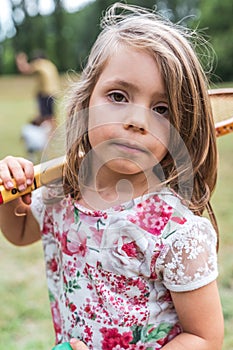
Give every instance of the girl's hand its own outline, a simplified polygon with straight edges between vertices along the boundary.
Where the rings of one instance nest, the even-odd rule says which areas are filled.
[[[73,350],[88,350],[88,348],[83,342],[76,339],[71,339],[70,342],[70,344]]]
[[[34,172],[33,163],[21,157],[16,157],[8,156],[1,160],[0,161],[0,184],[4,185],[7,190],[10,190],[16,186],[20,192],[24,191],[26,188],[32,184],[34,176]],[[30,193],[22,197],[23,202],[30,205],[31,199]],[[14,177],[14,182],[13,180]]]

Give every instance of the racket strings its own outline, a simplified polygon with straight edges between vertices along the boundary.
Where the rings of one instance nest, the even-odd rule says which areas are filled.
[[[216,129],[216,136],[220,136],[233,132],[233,88],[227,88],[223,89],[217,89],[209,90],[210,101],[211,103]]]

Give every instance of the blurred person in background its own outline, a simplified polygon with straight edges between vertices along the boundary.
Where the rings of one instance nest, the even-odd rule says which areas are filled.
[[[39,115],[31,122],[34,124],[39,125],[45,120],[54,118],[55,114],[54,109],[55,95],[59,92],[60,88],[59,75],[57,68],[54,63],[47,59],[45,55],[42,52],[38,51],[33,55],[33,57],[29,63],[26,53],[20,52],[16,57],[16,63],[19,71],[24,74],[29,75],[35,75],[37,84],[36,93],[36,97],[39,109]]]
[[[54,63],[47,59],[43,52],[37,50],[34,54],[31,60],[29,62],[27,55],[21,51],[16,57],[16,63],[19,71],[23,74],[36,76],[36,98],[38,106],[38,113],[30,122],[23,126],[21,133],[21,136],[25,144],[29,158],[33,161],[39,160],[39,156],[45,145],[51,132],[55,126],[55,98],[60,89],[59,73]]]

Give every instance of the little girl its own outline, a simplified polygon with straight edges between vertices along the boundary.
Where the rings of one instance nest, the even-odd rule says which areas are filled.
[[[81,77],[74,85],[69,101],[67,124],[67,148],[63,182],[55,188],[44,187],[34,192],[31,199],[29,195],[1,206],[0,211],[1,230],[7,239],[17,245],[26,245],[42,238],[44,251],[50,300],[57,344],[69,341],[73,338],[79,339],[76,349],[112,349],[221,350],[223,335],[223,320],[216,280],[218,272],[216,252],[217,244],[216,225],[209,201],[216,182],[216,169],[217,159],[214,126],[207,91],[206,79],[188,38],[190,34],[145,9],[116,3],[107,11],[102,23],[103,29],[91,51],[89,59]],[[21,191],[33,182],[33,166],[29,161],[18,157],[7,157],[0,162],[0,178],[6,189],[12,189],[12,175]],[[208,219],[201,216],[206,208],[209,213],[214,228]]]

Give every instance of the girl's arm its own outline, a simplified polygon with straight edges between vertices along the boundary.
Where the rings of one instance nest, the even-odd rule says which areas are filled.
[[[172,297],[178,316],[184,332],[173,339],[173,340],[163,347],[164,350],[221,350],[223,341],[224,331],[224,324],[220,300],[216,280],[206,286],[190,292],[171,292]]]
[[[26,245],[34,242],[40,239],[40,233],[39,226],[31,211],[29,206],[31,202],[30,195],[26,195],[8,203],[0,205],[0,228],[5,237],[11,242],[16,245]],[[22,191],[29,185],[32,183],[34,171],[33,164],[25,159],[18,157],[7,157],[0,161],[0,182],[9,190],[14,187],[12,180],[12,176],[16,182],[18,189]]]
[[[17,199],[9,203],[0,206],[0,228],[4,236],[12,243],[19,246],[27,245],[32,243],[40,239],[40,234],[39,225],[32,213],[29,206],[24,204],[21,199]]]

